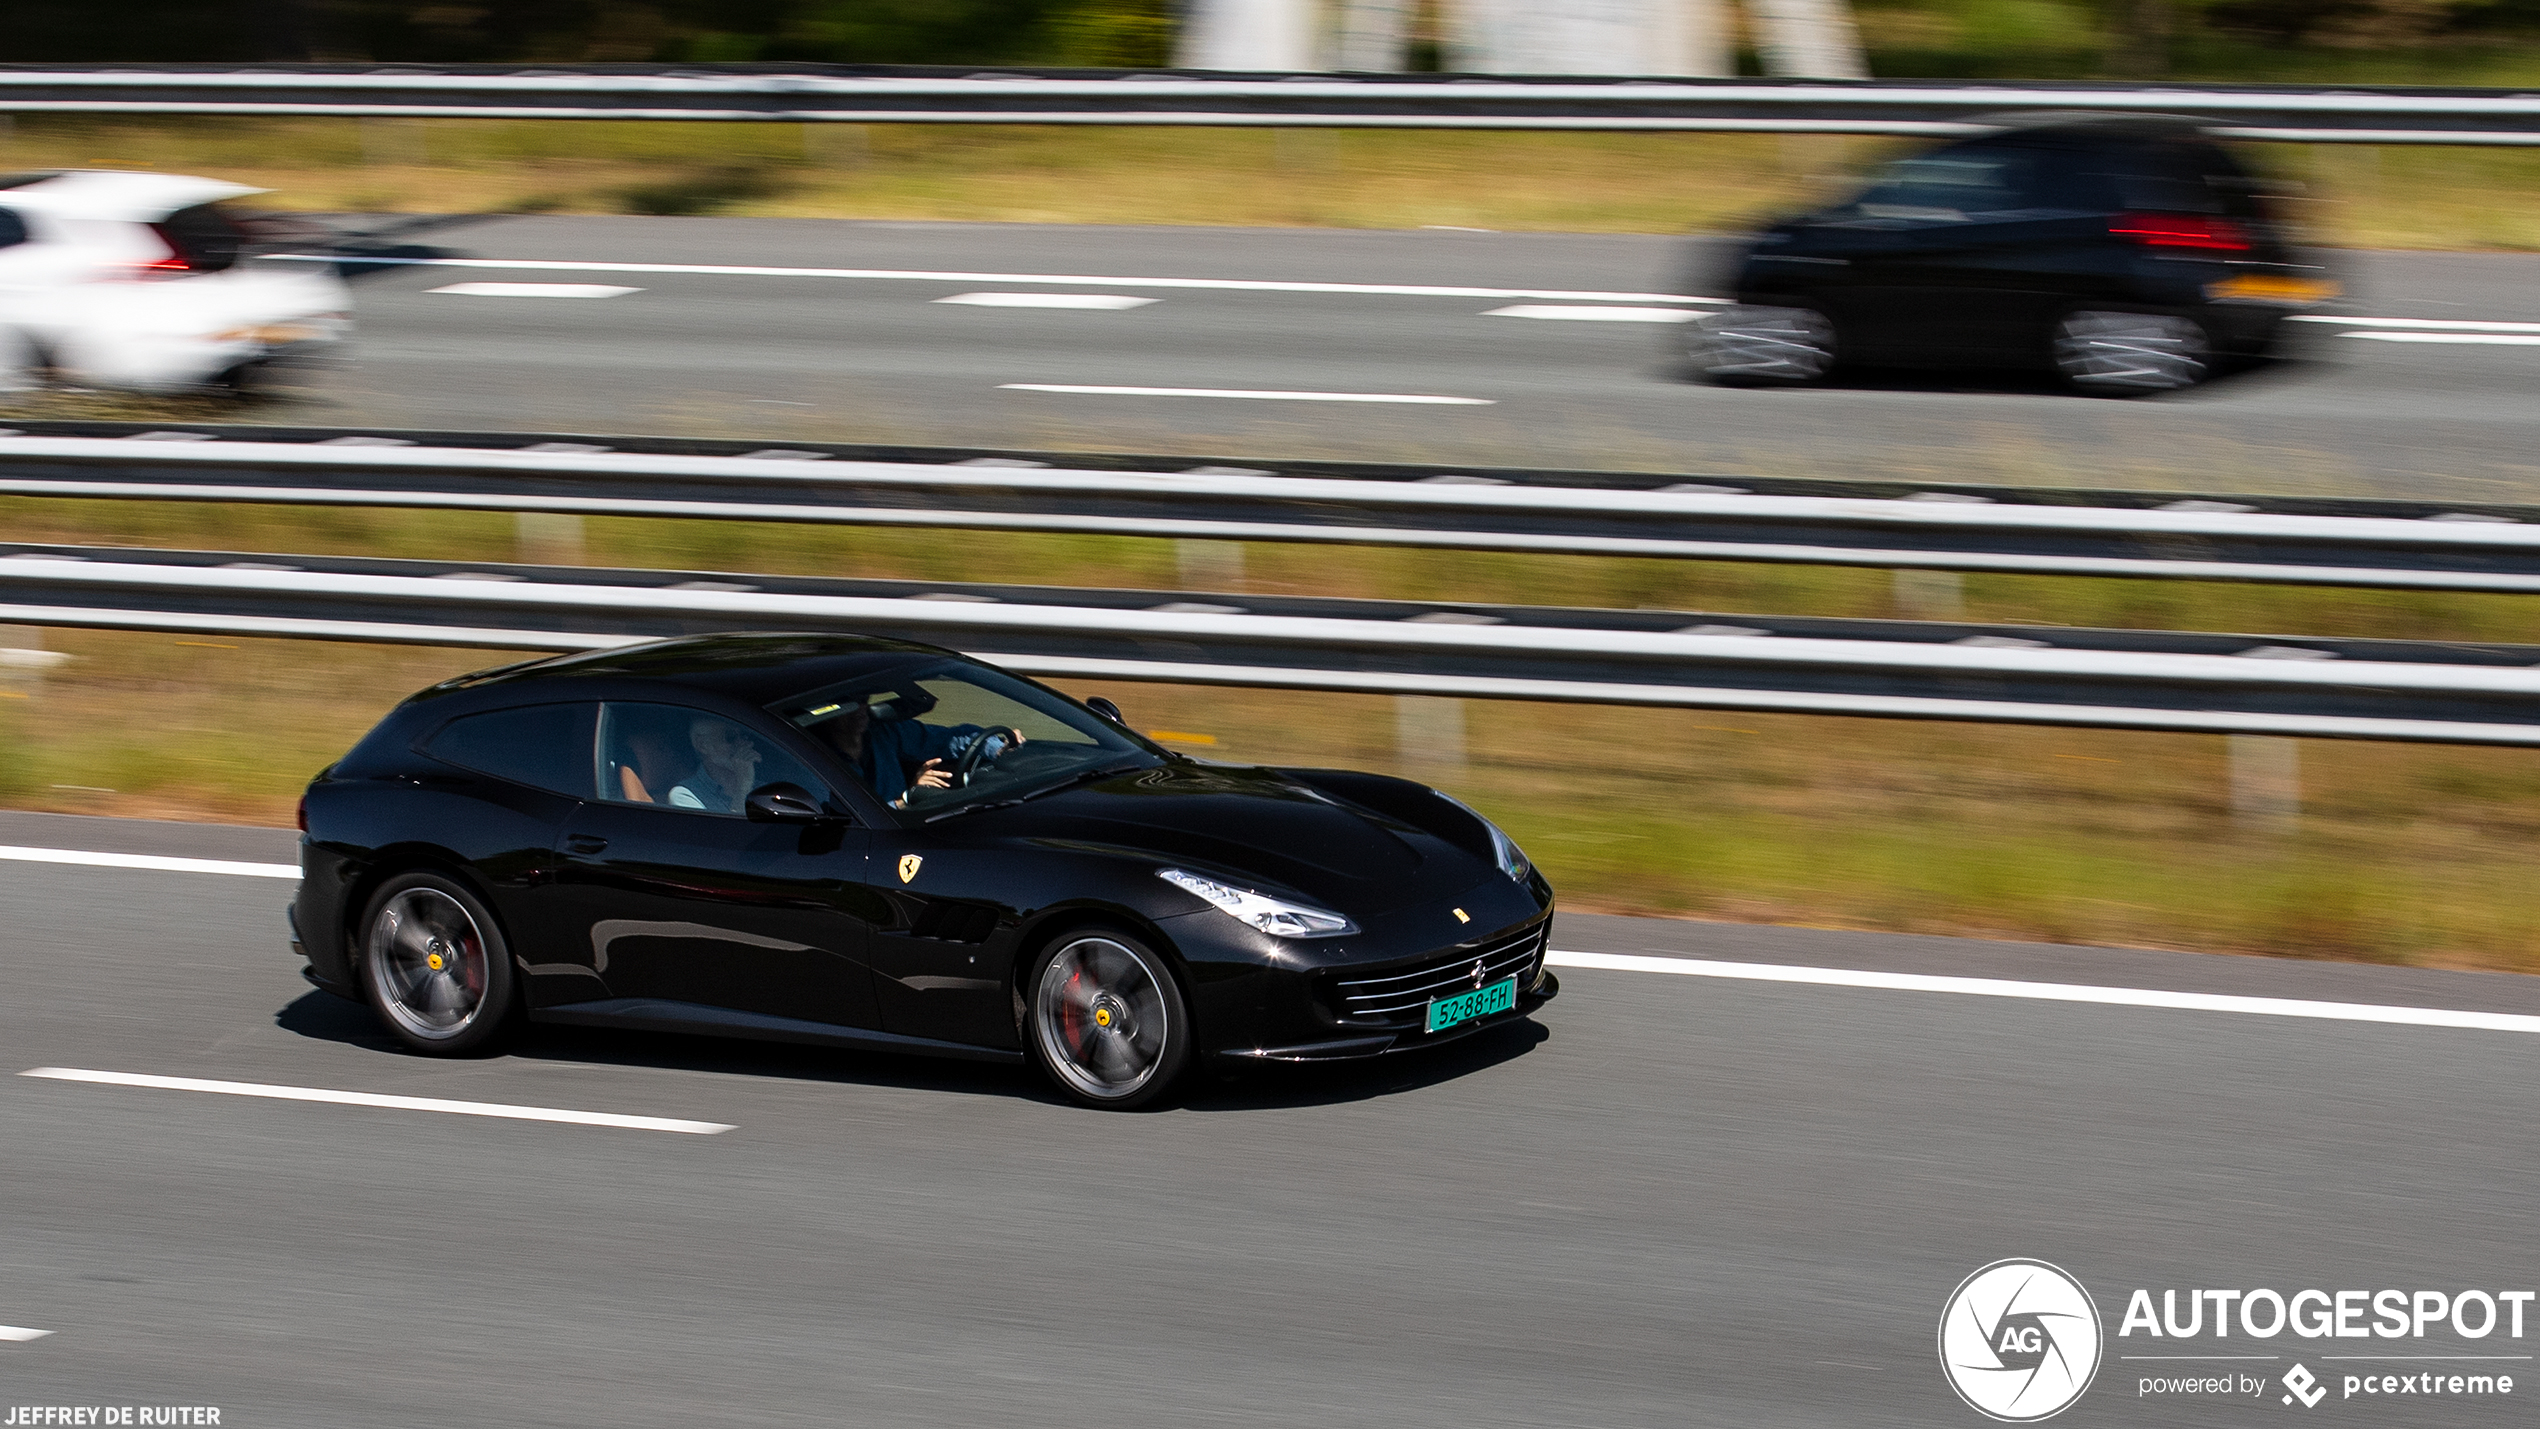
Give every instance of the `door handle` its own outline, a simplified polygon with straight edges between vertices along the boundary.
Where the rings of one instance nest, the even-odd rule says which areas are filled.
[[[595,854],[603,851],[609,846],[609,840],[605,837],[586,834],[569,835],[566,841],[569,850],[576,853]]]

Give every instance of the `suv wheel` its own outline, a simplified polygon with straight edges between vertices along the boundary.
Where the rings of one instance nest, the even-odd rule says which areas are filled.
[[[1736,305],[1702,317],[1690,328],[1689,354],[1701,374],[1715,382],[1734,385],[1798,385],[1820,381],[1834,368],[1838,350],[1836,329],[1831,319],[1815,308]]]
[[[2210,360],[2205,332],[2193,319],[2175,315],[2131,312],[2075,311],[2060,319],[2052,335],[2052,355],[2057,372],[2076,390],[2093,395],[2130,396],[2181,389],[2201,382],[2208,373]]]

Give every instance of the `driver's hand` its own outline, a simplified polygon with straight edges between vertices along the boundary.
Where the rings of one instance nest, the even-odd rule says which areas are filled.
[[[918,770],[911,788],[950,788],[950,774],[943,766],[942,759],[928,759]]]

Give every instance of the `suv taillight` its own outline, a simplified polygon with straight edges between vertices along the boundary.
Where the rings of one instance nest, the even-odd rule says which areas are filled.
[[[298,831],[305,834],[308,830],[308,815],[306,803],[306,795],[302,794],[298,801],[296,812],[296,822]]]
[[[2232,220],[2196,215],[2135,213],[2122,216],[2111,224],[2110,233],[2148,247],[2227,252],[2247,252],[2251,246],[2246,230]]]

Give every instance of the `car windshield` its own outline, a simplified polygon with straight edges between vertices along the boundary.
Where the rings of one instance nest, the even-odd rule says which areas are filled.
[[[778,702],[769,708],[831,750],[875,795],[893,807],[931,818],[1047,792],[1103,771],[1153,767],[1170,757],[1154,745],[1049,691],[982,665],[955,659],[921,658]]]

